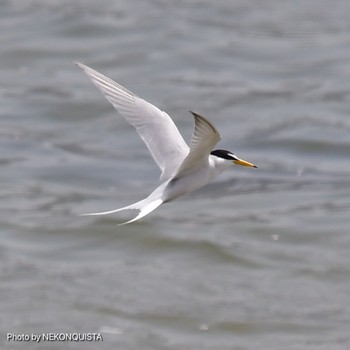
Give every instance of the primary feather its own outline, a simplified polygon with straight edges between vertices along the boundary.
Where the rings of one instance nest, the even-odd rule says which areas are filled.
[[[189,152],[189,148],[172,120],[168,114],[138,96],[114,81],[93,69],[81,63],[77,62],[77,64],[88,76],[94,84],[102,93],[106,98],[130,124],[134,126],[137,132],[148,148],[155,161],[161,169],[161,181],[165,181],[173,175]]]
[[[191,144],[190,151],[186,158],[183,161],[176,173],[175,176],[176,177],[184,176],[187,172],[192,171],[197,167],[205,165],[208,161],[208,156],[212,150],[215,145],[220,141],[221,137],[219,133],[215,127],[205,118],[194,112],[191,112],[194,117],[195,121],[195,127],[193,132]]]

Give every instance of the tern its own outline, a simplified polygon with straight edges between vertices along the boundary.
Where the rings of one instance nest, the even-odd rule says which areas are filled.
[[[221,137],[217,129],[209,120],[195,112],[191,112],[194,118],[195,124],[190,147],[187,145],[173,121],[168,114],[125,88],[121,85],[93,69],[79,62],[75,62],[88,76],[92,82],[115,108],[136,130],[139,136],[143,140],[161,171],[160,180],[161,184],[146,198],[133,204],[114,210],[86,214],[82,215],[104,215],[132,209],[139,211],[137,216],[123,224],[134,222],[142,218],[153,211],[162,204],[173,200],[180,196],[194,191],[204,186],[233,164],[256,168],[254,164],[239,158],[232,152],[220,149],[213,150],[214,146],[220,141]]]

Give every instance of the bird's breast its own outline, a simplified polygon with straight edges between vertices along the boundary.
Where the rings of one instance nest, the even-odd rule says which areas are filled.
[[[165,189],[164,194],[166,198],[164,198],[165,201],[169,201],[173,200],[178,197],[186,194],[195,191],[204,186],[214,178],[216,174],[213,169],[207,168],[195,170],[184,175],[179,177],[175,177],[170,181]]]

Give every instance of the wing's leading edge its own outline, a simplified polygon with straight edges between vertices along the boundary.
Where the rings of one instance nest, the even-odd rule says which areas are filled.
[[[161,169],[161,180],[164,181],[172,177],[188,154],[189,148],[169,115],[155,106],[144,100],[114,81],[93,69],[77,61],[77,65],[86,73],[93,83],[102,93],[107,99],[128,122],[135,127],[137,132],[148,148],[155,161]]]

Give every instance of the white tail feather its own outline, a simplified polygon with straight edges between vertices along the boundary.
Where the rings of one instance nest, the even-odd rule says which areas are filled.
[[[154,210],[163,203],[163,200],[159,199],[155,199],[157,200],[152,201],[142,208],[139,213],[136,217],[124,223],[119,224],[119,226],[122,225],[128,224],[136,221],[140,219],[148,214]]]
[[[82,216],[92,216],[105,215],[114,213],[125,210],[139,210],[138,215],[134,218],[124,223],[120,224],[121,225],[127,224],[138,220],[145,216],[154,210],[165,201],[161,198],[164,190],[168,183],[166,182],[162,184],[155,190],[146,198],[142,200],[127,206],[117,209],[108,211],[92,213],[82,214]]]
[[[145,199],[125,207],[109,211],[92,213],[82,214],[82,216],[95,216],[111,214],[117,212],[124,210],[140,210],[139,214],[134,218],[124,223],[118,225],[122,225],[130,223],[138,220],[145,216],[154,210],[163,203],[163,199],[157,199],[149,201],[151,198],[150,199],[149,197]]]
[[[115,213],[124,210],[133,209],[137,210],[141,210],[142,208],[143,203],[147,200],[147,198],[145,199],[140,201],[132,204],[131,205],[116,209],[102,212],[98,212],[81,214],[81,216],[94,216],[105,215]]]

